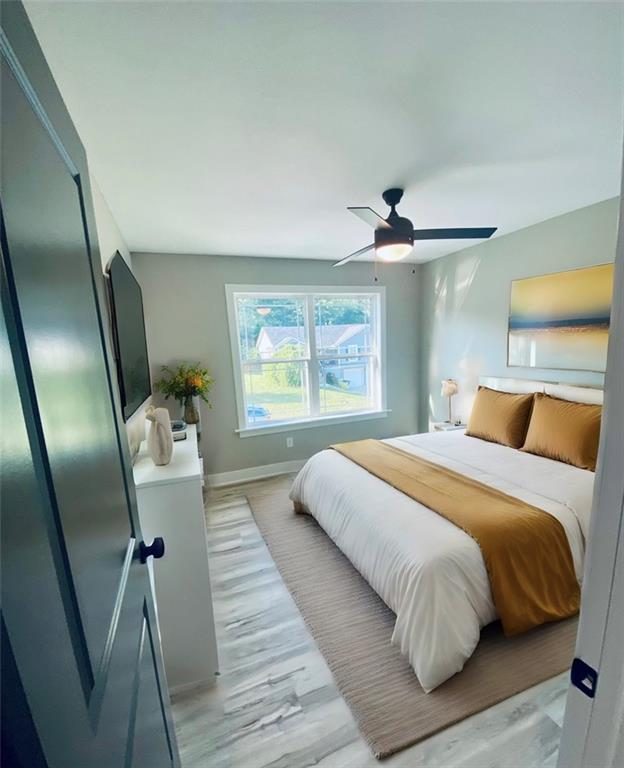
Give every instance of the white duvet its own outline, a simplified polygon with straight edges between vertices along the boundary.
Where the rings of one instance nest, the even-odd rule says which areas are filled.
[[[311,458],[296,477],[290,496],[304,505],[397,617],[392,640],[409,660],[424,690],[429,692],[462,669],[478,643],[481,628],[497,618],[485,567],[479,546],[469,535],[436,513],[388,485],[334,450],[324,450]],[[585,537],[588,531],[594,476],[591,472],[451,431],[389,439],[385,442],[473,478],[545,510],[559,520],[567,534],[578,580],[582,577]]]

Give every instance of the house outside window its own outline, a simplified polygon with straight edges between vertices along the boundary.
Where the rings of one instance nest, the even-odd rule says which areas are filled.
[[[319,422],[378,417],[385,414],[384,385],[384,358],[385,294],[383,287],[342,289],[227,285],[226,289],[240,434],[287,430],[293,425],[312,426]]]

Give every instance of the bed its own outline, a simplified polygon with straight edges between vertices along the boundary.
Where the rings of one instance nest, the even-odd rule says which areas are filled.
[[[291,491],[291,499],[311,514],[397,617],[391,640],[409,660],[423,689],[429,692],[461,670],[477,646],[481,628],[497,619],[482,553],[476,541],[451,522],[371,474],[336,451],[324,450],[312,457],[297,476]],[[395,437],[384,442],[485,484],[548,512],[562,524],[572,556],[576,578],[581,582],[593,489],[593,472],[465,435],[461,430]],[[484,379],[485,385],[508,391],[533,387],[535,391],[545,391],[546,384],[526,381],[514,385],[511,380]],[[603,395],[600,391],[560,386],[555,395],[584,402]]]

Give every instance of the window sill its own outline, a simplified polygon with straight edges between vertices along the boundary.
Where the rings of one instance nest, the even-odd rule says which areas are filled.
[[[338,424],[386,418],[391,411],[386,409],[374,411],[368,411],[346,414],[338,414],[334,416],[318,417],[286,422],[279,422],[272,424],[267,424],[234,430],[241,438],[284,432],[293,432],[301,429],[316,428]]]

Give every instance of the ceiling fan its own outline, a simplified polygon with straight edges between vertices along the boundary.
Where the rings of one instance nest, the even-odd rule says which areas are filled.
[[[335,267],[342,266],[354,258],[364,254],[373,249],[379,258],[389,262],[402,260],[411,252],[415,240],[467,239],[488,238],[496,231],[497,227],[469,228],[420,229],[414,229],[411,221],[398,215],[396,208],[402,197],[404,190],[399,188],[394,188],[384,191],[382,197],[391,210],[386,220],[369,207],[348,207],[348,209],[368,224],[375,228],[373,243],[352,253],[332,265]]]

